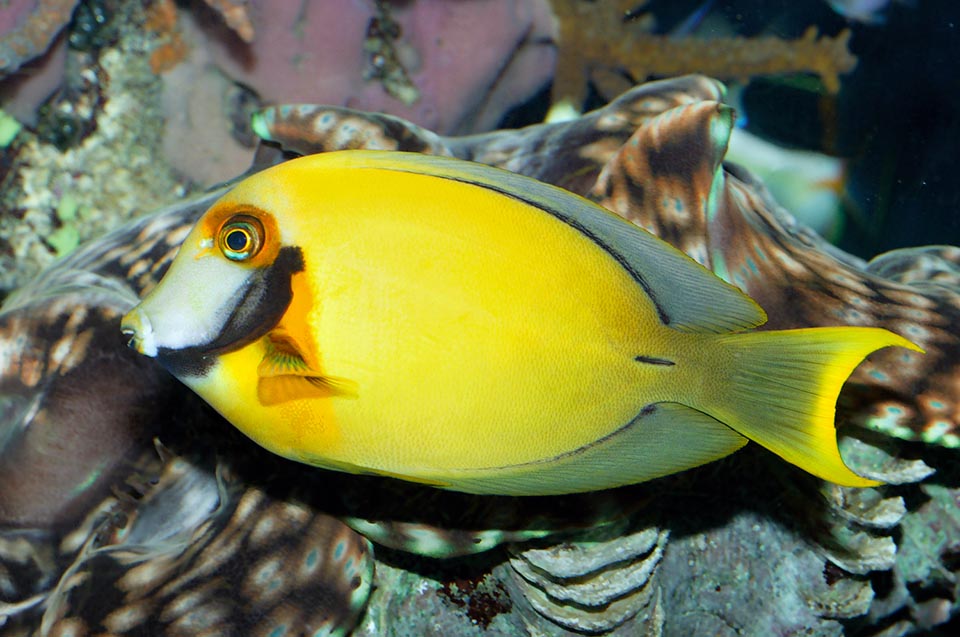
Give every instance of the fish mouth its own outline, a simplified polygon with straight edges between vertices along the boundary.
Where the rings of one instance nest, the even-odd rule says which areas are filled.
[[[127,340],[127,346],[148,357],[156,357],[158,352],[155,340],[153,327],[149,319],[139,306],[124,316],[121,322],[121,332]]]

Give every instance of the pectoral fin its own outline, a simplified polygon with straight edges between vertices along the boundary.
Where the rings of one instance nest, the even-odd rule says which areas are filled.
[[[357,386],[355,382],[347,379],[328,376],[312,368],[307,362],[297,343],[286,332],[274,331],[266,336],[266,352],[257,369],[259,379],[257,388],[258,398],[262,405],[274,405],[293,400],[308,398],[339,397],[357,397]]]
[[[356,383],[347,379],[320,376],[282,375],[269,377],[259,379],[257,388],[258,398],[262,405],[270,406],[293,400],[308,398],[339,397],[357,398],[357,392]]]

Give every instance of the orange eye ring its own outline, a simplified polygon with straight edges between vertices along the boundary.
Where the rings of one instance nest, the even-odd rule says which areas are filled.
[[[221,226],[218,236],[218,242],[219,248],[225,257],[233,261],[246,261],[257,255],[264,244],[264,229],[262,223],[255,217],[248,215],[241,214],[231,217]]]

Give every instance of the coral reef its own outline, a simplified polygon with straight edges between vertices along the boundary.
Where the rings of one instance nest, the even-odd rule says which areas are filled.
[[[0,102],[5,110],[22,122],[32,125],[36,123],[38,106],[48,99],[63,84],[67,59],[67,47],[65,38],[58,38],[48,51],[22,68],[13,75],[0,80]]]
[[[71,79],[70,98],[55,103],[42,121],[37,135],[24,130],[4,152],[10,169],[3,175],[2,202],[5,213],[0,219],[0,289],[11,290],[26,281],[67,249],[70,243],[58,243],[55,233],[69,223],[76,231],[75,243],[102,234],[122,220],[164,204],[185,192],[182,184],[158,152],[162,145],[163,126],[158,97],[160,86],[150,71],[146,54],[152,43],[140,37],[122,37],[116,47],[107,47],[98,53],[92,66]],[[57,212],[66,198],[75,211],[73,220],[64,220]],[[142,23],[142,17],[126,16],[130,24]],[[127,10],[135,14],[140,10],[130,3]]]
[[[255,30],[250,13],[248,0],[204,0],[208,5],[220,14],[226,25],[242,40],[247,43],[253,42],[255,38]]]
[[[36,635],[46,631],[200,632],[211,617],[240,634],[332,626],[357,635],[568,635],[811,634],[907,635],[943,625],[960,611],[957,446],[960,249],[940,246],[895,251],[867,263],[833,249],[781,211],[748,172],[723,163],[724,112],[720,85],[699,77],[644,85],[573,122],[454,138],[422,130],[415,122],[450,134],[489,129],[509,106],[538,90],[559,58],[554,93],[579,99],[589,81],[610,97],[633,80],[695,70],[737,80],[770,73],[816,73],[830,92],[853,66],[848,32],[822,38],[809,29],[800,40],[652,36],[644,0],[552,0],[561,34],[557,36],[544,0],[483,3],[489,14],[441,13],[438,0],[399,3],[380,0],[292,15],[250,0],[207,0],[211,22],[225,24],[202,33],[191,21],[202,9],[166,0],[116,4],[107,29],[103,2],[84,3],[67,37],[56,38],[77,2],[11,0],[0,7],[0,98],[7,109],[18,81],[35,94],[13,113],[31,126],[35,105],[64,85],[35,131],[21,129],[0,157],[3,205],[0,227],[0,294],[16,288],[63,253],[67,258],[5,301],[0,322],[0,635]],[[896,486],[862,492],[818,484],[749,449],[718,464],[632,490],[540,502],[469,498],[349,476],[309,472],[258,452],[168,378],[122,348],[116,327],[120,314],[157,281],[190,224],[210,198],[184,203],[70,253],[78,244],[188,192],[187,181],[208,186],[245,169],[252,151],[236,140],[252,98],[220,71],[238,67],[237,79],[264,76],[282,88],[262,88],[261,100],[320,102],[386,110],[415,120],[322,107],[271,107],[258,120],[258,132],[295,153],[359,147],[450,154],[515,170],[586,194],[664,236],[761,300],[775,326],[836,322],[886,325],[925,344],[923,358],[873,358],[843,394],[844,456],[859,470]],[[293,95],[288,88],[304,81],[314,49],[332,31],[350,52],[346,63],[326,70],[333,93]],[[461,45],[469,60],[437,70],[425,65]],[[450,30],[443,48],[423,41],[447,20],[463,31]],[[488,43],[479,20],[511,24]],[[242,68],[260,53],[277,59],[278,67]],[[206,47],[212,30],[227,42],[214,59]],[[152,593],[130,585],[138,579],[163,583]],[[281,575],[310,572],[293,585]],[[375,571],[369,545],[361,534],[377,543]],[[263,162],[279,160],[263,147]]]
[[[242,42],[232,30],[217,29],[219,21],[207,21],[208,42],[217,65],[230,77],[252,88],[265,103],[332,103],[368,110],[389,112],[443,133],[478,131],[492,128],[507,109],[529,98],[548,81],[553,63],[553,23],[546,0],[496,0],[480,3],[425,0],[409,3],[371,2],[303,5],[292,3],[274,5],[252,0],[243,9],[256,35],[248,42]]]
[[[78,0],[13,0],[4,4],[0,11],[0,78],[13,73],[25,63],[44,53],[50,46],[56,36],[68,23]]]
[[[12,290],[79,242],[103,233],[107,226],[99,217],[101,210],[119,214],[114,225],[142,203],[155,208],[197,186],[207,187],[233,177],[249,166],[253,143],[247,125],[250,109],[257,100],[351,103],[401,113],[447,131],[491,128],[506,110],[547,83],[553,60],[553,23],[546,0],[498,0],[488,3],[453,3],[431,0],[395,5],[388,3],[315,3],[301,16],[295,2],[265,10],[261,3],[221,1],[181,8],[170,0],[130,3],[101,0],[82,4],[61,42],[46,54],[52,63],[6,78],[0,90],[4,110],[37,129],[24,131],[3,152],[2,198],[6,213],[0,221],[0,290]],[[49,29],[51,36],[69,22],[74,3],[16,1],[0,8],[7,44]],[[63,198],[76,202],[76,218],[65,222],[55,213]],[[480,20],[510,25],[491,40],[476,25]],[[230,25],[201,31],[194,18],[205,10],[212,23]],[[221,68],[236,72],[234,77],[261,91],[259,98],[224,75]],[[59,87],[58,92],[37,119],[36,105]],[[42,54],[49,42],[36,40],[35,53]],[[63,67],[71,68],[64,83]],[[26,105],[19,100],[30,92]]]
[[[188,190],[191,184],[206,186],[228,179],[243,171],[252,153],[245,121],[255,100],[322,101],[392,112],[442,132],[480,130],[491,127],[509,106],[525,99],[548,80],[555,53],[556,35],[546,0],[499,0],[484,5],[482,20],[512,25],[480,48],[465,36],[479,34],[475,4],[426,0],[405,4],[372,1],[368,7],[315,7],[301,16],[290,3],[281,11],[265,11],[255,2],[213,2],[205,32],[193,23],[201,4],[187,11],[169,0],[157,0],[147,4],[98,2],[83,4],[70,31],[71,52],[63,45],[48,53],[75,69],[38,123],[39,138],[26,131],[4,152],[11,165],[4,178],[3,201],[9,213],[0,222],[0,289],[11,290],[81,241],[101,233],[107,226],[89,215],[106,209],[128,214],[137,204],[159,205]],[[653,35],[635,39],[620,37],[640,28],[618,13],[627,6],[580,2],[555,3],[557,13],[591,10],[576,37],[601,43],[658,41]],[[331,45],[350,38],[352,57],[322,55],[310,47]],[[56,12],[34,8],[34,18],[65,23],[71,11],[64,5]],[[569,61],[558,65],[557,87],[573,76],[583,79],[581,69],[571,74]],[[64,220],[56,212],[63,200],[76,202],[76,218]],[[223,76],[221,69],[258,90],[259,99]],[[570,56],[576,49],[589,58],[592,46],[576,44],[560,49]],[[48,74],[43,95],[62,83],[59,74]],[[622,52],[603,49],[607,67]],[[428,39],[432,32],[444,32],[443,44]],[[5,11],[24,10],[30,4],[17,2]],[[34,109],[14,113],[29,120]],[[696,38],[682,41],[696,47]],[[108,189],[90,187],[110,183]]]
[[[654,577],[669,535],[667,531],[650,526],[631,533],[626,527],[609,527],[581,535],[575,541],[544,548],[524,549],[516,548],[510,558],[510,564],[514,572],[514,581],[522,590],[522,595],[539,614],[553,622],[574,632],[595,633],[608,633],[632,619],[653,603],[647,619],[652,625],[647,632],[660,632],[664,619],[656,610],[660,603],[660,589]]]
[[[114,16],[128,16],[132,7],[122,7],[119,0],[91,0],[81,3],[52,0],[6,2],[0,12],[0,64],[17,61],[17,66],[0,68],[0,101],[5,109],[25,123],[35,125],[38,119],[37,109],[67,82],[67,89],[81,67],[95,66],[86,56],[116,42],[122,21],[114,20]]]
[[[163,423],[161,455],[142,443],[122,449],[103,447],[101,456],[72,457],[75,467],[44,487],[61,495],[49,511],[28,511],[22,501],[0,507],[33,522],[0,533],[0,574],[13,594],[3,598],[7,634],[29,634],[40,618],[102,625],[127,619],[130,627],[156,626],[157,614],[177,599],[203,599],[200,606],[247,630],[251,625],[244,608],[224,606],[218,577],[246,568],[242,581],[252,582],[272,554],[291,570],[303,559],[303,541],[333,552],[344,537],[363,554],[361,537],[325,516],[334,515],[380,544],[368,610],[361,621],[345,564],[317,576],[339,591],[319,608],[358,635],[420,634],[429,626],[440,634],[648,635],[841,633],[850,622],[901,635],[943,621],[954,612],[951,578],[931,575],[955,568],[954,487],[929,482],[930,466],[899,457],[907,452],[896,439],[864,433],[843,440],[844,457],[861,472],[900,486],[894,491],[832,488],[751,448],[716,464],[636,487],[571,498],[503,499],[452,494],[376,478],[328,474],[279,460],[262,452],[195,403],[177,398],[155,400],[151,417]],[[771,214],[761,189],[736,167],[722,168],[726,110],[717,104],[722,87],[706,78],[690,77],[640,86],[603,109],[571,122],[447,139],[393,117],[330,107],[273,107],[258,119],[257,130],[291,150],[318,152],[366,145],[479,158],[598,196],[624,215],[653,209],[667,235],[696,248],[707,230],[720,248],[722,235],[694,212],[745,202],[744,219]],[[40,416],[54,433],[65,421],[69,395],[105,430],[69,420],[93,437],[132,424],[125,400],[91,409],[82,388],[93,378],[127,383],[137,391],[178,391],[171,381],[104,365],[127,352],[119,341],[95,336],[115,332],[118,314],[98,310],[107,301],[128,307],[162,275],[185,231],[215,194],[169,209],[75,252],[7,301],[0,316],[4,347],[23,353],[20,363],[0,377],[0,404],[4,404],[4,466],[44,471],[43,445],[21,435]],[[923,293],[951,286],[950,250],[934,250],[881,263],[888,274],[908,280]],[[175,573],[197,572],[173,597],[105,597],[89,603],[82,572],[94,578],[99,590],[119,591],[136,572],[164,578],[172,566]],[[74,354],[64,375],[50,362],[67,327],[79,335],[93,329],[88,345]],[[791,237],[780,225],[756,224],[750,245],[790,245]],[[92,464],[115,467],[78,494],[69,489]],[[275,540],[255,554],[266,560],[239,561],[236,554],[262,532]],[[835,269],[852,260],[819,243],[808,250]],[[118,481],[139,486],[134,501],[102,494]],[[316,533],[295,537],[288,532],[305,517],[315,520]],[[270,594],[256,592],[250,603],[277,609]],[[793,306],[774,305],[770,320],[785,321]],[[63,531],[69,532],[68,552],[52,560]],[[290,614],[257,614],[274,629]],[[282,159],[265,146],[259,166]],[[293,591],[286,610],[294,614],[301,598]],[[230,533],[244,510],[243,533]],[[876,273],[848,274],[873,282]],[[184,551],[189,537],[202,549]],[[186,517],[164,515],[174,508]]]
[[[690,73],[700,73],[722,79],[746,81],[757,76],[808,72],[818,74],[829,92],[836,93],[840,88],[839,75],[852,71],[857,59],[847,50],[851,32],[847,29],[835,37],[821,36],[812,25],[798,40],[786,40],[773,36],[704,38],[663,36],[650,34],[649,20],[639,19],[639,11],[647,2],[635,0],[615,0],[599,3],[586,0],[550,0],[560,24],[556,70],[552,93],[554,102],[569,98],[575,105],[583,104],[587,82],[593,82],[604,96],[611,98],[630,86],[621,74],[626,71],[635,82]]]

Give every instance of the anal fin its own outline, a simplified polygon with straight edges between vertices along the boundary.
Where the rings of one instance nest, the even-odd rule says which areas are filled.
[[[747,443],[747,439],[709,415],[677,403],[660,403],[648,406],[629,423],[605,438],[557,457],[536,462],[450,473],[442,476],[449,484],[450,489],[472,493],[506,495],[551,495],[599,490],[646,481],[707,463],[731,454]]]

